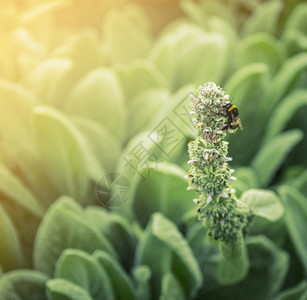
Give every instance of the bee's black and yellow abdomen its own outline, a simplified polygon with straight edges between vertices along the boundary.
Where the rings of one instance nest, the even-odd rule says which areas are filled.
[[[238,108],[234,105],[230,103],[227,103],[226,107],[227,111],[226,113],[228,118],[227,123],[227,125],[222,129],[225,130],[230,129],[234,130],[238,128],[241,124],[241,121],[239,117],[238,118],[239,114]]]

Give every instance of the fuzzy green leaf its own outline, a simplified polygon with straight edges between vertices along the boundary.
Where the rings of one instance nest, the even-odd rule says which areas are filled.
[[[51,276],[53,275],[55,264],[62,251],[68,248],[72,248],[81,249],[91,254],[96,249],[106,250],[113,255],[115,254],[112,246],[105,237],[96,230],[88,221],[83,212],[81,207],[72,199],[63,195],[51,206],[45,215],[43,220],[38,230],[34,246],[34,265],[37,270],[40,270]]]
[[[279,167],[283,162],[288,154],[291,150],[302,138],[302,132],[297,129],[293,129],[278,135],[264,144],[260,150],[254,158],[251,165],[256,171],[258,175],[261,186],[267,185],[271,180],[275,174]]]
[[[267,219],[273,222],[278,220],[282,216],[284,212],[284,208],[279,199],[275,193],[269,190],[251,189],[242,194],[241,201],[247,204],[254,214]]]
[[[115,299],[120,300],[133,300],[135,299],[132,281],[130,279],[121,266],[115,259],[106,252],[100,250],[96,250],[93,255],[94,260],[98,262],[99,265],[103,268],[110,279],[113,288]]]
[[[297,299],[301,300],[306,299],[307,293],[307,281],[305,280],[303,281],[294,287],[288,289],[283,291],[277,295],[274,299],[275,300],[293,300]]]
[[[294,113],[300,109],[307,104],[307,90],[299,89],[294,91],[288,96],[284,99],[282,101],[274,111],[271,116],[267,128],[265,139],[267,141],[280,132],[285,126],[289,120],[293,117]]]
[[[148,225],[146,232],[141,241],[138,247],[136,257],[136,264],[149,264],[157,281],[155,288],[160,290],[161,285],[162,275],[169,271],[171,267],[171,256],[174,255],[173,267],[173,272],[181,283],[185,291],[186,295],[194,295],[200,287],[202,283],[202,275],[197,262],[191,250],[186,241],[176,227],[174,223],[167,219],[160,213],[154,213]]]
[[[307,53],[302,53],[294,56],[290,58],[284,63],[282,67],[273,79],[271,83],[267,93],[263,97],[259,107],[261,114],[268,116],[271,111],[285,94],[290,91],[293,86],[299,82],[299,76],[302,72],[307,66]]]
[[[102,208],[94,206],[88,206],[85,210],[86,217],[99,232],[108,239],[114,248],[118,255],[122,264],[127,268],[125,269],[130,269],[133,261],[136,239],[131,231],[131,224],[128,223],[127,220],[120,215],[108,211]],[[122,246],[125,245],[125,247]]]
[[[12,222],[9,216],[0,204],[0,234],[1,238],[0,247],[0,265],[3,269],[3,271],[8,271],[19,267],[21,262],[20,259],[20,246],[18,237],[16,231]]]
[[[167,84],[165,79],[158,69],[152,62],[148,60],[139,59],[135,60],[128,65],[115,65],[114,69],[119,79],[125,95],[128,102],[128,106],[130,105],[129,100],[137,96],[139,92],[148,89],[161,88],[166,87]]]
[[[119,141],[114,137],[110,131],[96,121],[87,118],[79,117],[73,117],[72,120],[79,130],[84,139],[87,146],[88,152],[86,152],[86,158],[91,160],[91,164],[92,168],[90,169],[91,175],[95,181],[98,181],[101,177],[106,175],[107,173],[115,170],[118,159],[120,155],[121,147]]]
[[[64,279],[50,279],[52,280],[48,280],[46,285],[47,289],[48,299],[51,300],[93,300],[93,299],[85,289],[80,286],[69,281]]]
[[[150,29],[150,24],[147,16],[142,7],[134,4],[126,5],[122,10],[115,10],[109,11],[104,20],[103,31],[105,38],[105,42],[110,58],[113,63],[127,63],[137,58],[141,58],[145,56],[151,44]]]
[[[5,274],[0,277],[0,299],[11,300],[22,300],[26,299],[37,300],[47,300],[47,297],[45,289],[45,284],[48,278],[45,274],[36,271],[30,270],[16,270]]]
[[[43,217],[43,209],[40,204],[38,200],[26,186],[21,182],[19,178],[12,173],[6,166],[0,164],[0,192],[7,196],[14,202],[26,209],[33,214],[38,217]]]
[[[218,266],[218,271],[217,275],[218,281],[221,285],[230,285],[238,282],[244,279],[247,275],[249,267],[249,263],[248,259],[245,245],[244,240],[241,235],[238,239],[225,242],[220,242],[221,257]]]
[[[243,32],[244,36],[250,35],[256,32],[265,32],[269,33],[274,34],[276,27],[278,23],[279,16],[282,10],[283,6],[283,2],[276,0],[272,0],[261,4],[257,6],[253,13],[247,20],[244,25]]]
[[[85,197],[89,183],[87,166],[86,165],[85,154],[82,148],[82,142],[80,134],[72,123],[63,115],[59,112],[48,107],[38,107],[33,110],[32,119],[32,124],[36,145],[40,154],[41,159],[43,163],[41,167],[44,168],[50,180],[50,184],[61,194],[67,194],[81,201],[86,201]]]
[[[151,272],[150,268],[146,265],[141,265],[134,267],[132,271],[133,277],[136,283],[135,294],[136,295],[136,299],[149,300],[151,299],[150,290],[150,281],[152,272]]]
[[[185,298],[180,283],[174,274],[170,272],[167,272],[163,277],[162,281],[161,296],[160,294],[159,300],[184,300]]]
[[[287,228],[298,255],[299,256],[304,267],[307,273],[307,241],[306,237],[307,219],[307,199],[296,189],[290,186],[281,186],[278,191],[284,203],[286,209],[286,213],[285,218]]]
[[[183,177],[186,175],[184,171],[175,165],[167,163],[160,163],[156,165],[154,163],[151,168],[147,168],[142,170],[145,179],[137,185],[136,198],[134,205],[135,212],[138,219],[143,226],[146,225],[152,213],[160,211],[162,213],[168,218],[174,222],[179,224],[186,212],[196,209],[192,199],[198,196],[194,191],[187,191],[188,184],[186,179]]]
[[[72,90],[67,98],[64,102],[64,110],[68,113],[88,118],[96,121],[107,128],[110,131],[120,140],[122,139],[125,133],[126,119],[126,110],[124,97],[118,80],[114,72],[108,69],[100,68],[90,72],[77,83]]]
[[[80,286],[86,290],[92,297],[94,299],[102,299],[111,300],[115,299],[115,295],[114,295],[110,280],[105,270],[99,266],[94,258],[85,252],[80,250],[74,249],[65,249],[59,258],[56,264],[55,274],[55,278],[59,278],[67,280]]]
[[[249,36],[243,40],[241,47],[240,57],[239,58],[242,64],[247,65],[251,63],[264,63],[270,70],[273,74],[282,64],[285,57],[285,50],[280,42],[272,36],[264,33],[259,33]]]
[[[96,30],[87,28],[78,32],[78,34],[72,35],[53,53],[53,57],[39,65],[37,69],[26,79],[26,85],[32,90],[48,105],[54,105],[58,107],[62,106],[63,102],[74,85],[79,79],[91,70],[101,64],[101,56]]]

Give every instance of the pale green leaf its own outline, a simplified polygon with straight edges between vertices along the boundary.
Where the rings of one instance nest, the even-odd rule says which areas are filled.
[[[150,281],[152,273],[150,269],[147,265],[141,265],[134,267],[132,271],[133,277],[136,283],[135,291],[136,299],[149,300],[151,299],[150,288]]]
[[[191,249],[182,235],[171,221],[167,219],[160,213],[154,213],[148,225],[144,235],[138,246],[136,253],[135,265],[145,264],[149,265],[153,274],[153,290],[156,295],[159,290],[160,292],[162,276],[172,269],[174,274],[181,283],[186,295],[191,296],[195,294],[202,284],[202,275],[200,269]]]
[[[307,199],[296,189],[290,186],[281,186],[278,191],[284,203],[286,210],[285,219],[287,228],[296,251],[307,273],[307,241],[306,237],[307,219]]]
[[[128,107],[130,104],[130,100],[137,96],[138,93],[147,89],[162,88],[167,86],[166,80],[155,65],[150,60],[137,59],[127,65],[119,64],[114,67],[114,69],[118,77],[122,87],[127,100],[128,100]]]
[[[187,212],[191,210],[196,210],[196,206],[192,200],[198,196],[194,191],[187,191],[188,184],[187,181],[184,177],[186,175],[184,171],[173,164],[163,162],[141,171],[144,176],[144,180],[137,186],[135,203],[134,204],[134,209],[139,222],[144,226],[146,225],[152,213],[156,212],[160,212],[175,223],[180,223]]]
[[[265,137],[265,141],[269,140],[283,129],[289,120],[293,117],[294,113],[300,109],[307,104],[307,90],[299,89],[294,91],[284,99],[280,103],[273,112],[268,124],[266,133]]]
[[[41,166],[48,175],[51,185],[61,194],[68,194],[80,201],[86,201],[85,196],[87,192],[89,182],[88,171],[85,158],[85,154],[82,148],[82,143],[79,132],[71,122],[63,115],[59,112],[48,107],[37,107],[33,110],[32,117],[32,126],[37,148],[40,154],[41,162]]]
[[[278,135],[264,144],[252,161],[251,166],[256,170],[261,186],[264,186],[270,183],[271,180],[280,166],[283,162],[288,154],[291,150],[302,138],[302,132],[297,129],[293,129]]]
[[[48,278],[45,274],[36,271],[30,270],[15,270],[5,274],[0,277],[0,299],[7,300],[22,300],[26,299],[37,300],[47,300],[47,297],[45,289],[45,284]]]
[[[0,163],[0,190],[1,192],[19,205],[23,207],[38,217],[43,217],[43,209],[38,200],[32,193],[21,181],[21,180],[6,167]]]
[[[0,234],[1,238],[0,245],[0,264],[4,271],[8,271],[20,267],[21,261],[21,256],[20,245],[17,233],[11,220],[9,216],[4,209],[0,203]]]
[[[218,266],[217,276],[218,282],[222,285],[231,285],[243,280],[248,274],[249,264],[245,243],[242,235],[237,239],[224,242],[220,242],[221,257]]]
[[[254,214],[267,219],[272,222],[276,221],[281,218],[284,213],[284,208],[276,194],[274,192],[267,190],[254,189],[250,189],[242,194],[241,201],[247,204]]]
[[[129,4],[121,10],[112,10],[108,12],[104,19],[103,30],[106,46],[112,63],[127,63],[137,58],[144,58],[151,44],[150,24],[146,14],[142,7],[135,4]]]
[[[102,299],[111,300],[115,299],[115,298],[109,277],[104,269],[100,267],[96,260],[91,256],[85,252],[80,250],[74,249],[65,249],[59,258],[56,264],[55,274],[55,278],[59,278],[67,280],[78,285],[86,290],[90,294],[93,299]]]
[[[249,36],[244,39],[240,47],[240,52],[239,57],[241,64],[245,65],[253,63],[262,63],[269,67],[271,73],[274,73],[282,64],[285,57],[285,50],[280,42],[272,36],[268,34],[264,33],[258,33]]]
[[[133,283],[129,277],[119,263],[111,256],[106,252],[100,250],[96,250],[93,255],[94,260],[98,262],[99,265],[103,268],[110,279],[111,284],[114,292],[115,299],[120,300],[135,300],[134,292]]]
[[[299,77],[302,72],[307,66],[307,53],[302,53],[294,56],[290,58],[284,63],[282,67],[270,83],[270,87],[267,92],[262,98],[259,108],[261,114],[268,116],[273,108],[287,92],[291,90],[292,87],[299,82]]]
[[[52,280],[48,280],[46,285],[48,297],[49,300],[93,300],[93,299],[85,289],[78,285],[71,282],[67,280],[61,279],[50,279]]]
[[[87,146],[88,152],[86,152],[86,158],[90,160],[91,169],[90,169],[93,179],[97,181],[103,176],[104,176],[109,172],[114,172],[120,155],[121,149],[120,143],[113,135],[110,131],[96,121],[87,118],[79,117],[73,117],[72,120],[77,127],[82,135]]]
[[[118,80],[114,72],[107,69],[101,68],[94,70],[81,79],[74,87],[67,98],[65,99],[63,108],[67,113],[85,117],[96,121],[107,128],[112,134],[121,140],[125,134],[126,118],[126,107],[124,97]]]
[[[279,16],[282,11],[283,7],[283,2],[278,0],[273,0],[262,3],[256,7],[252,14],[247,20],[244,25],[243,32],[244,36],[250,35],[257,32],[265,32],[269,33],[274,34],[278,23]]]
[[[89,223],[80,206],[72,199],[63,195],[52,205],[46,213],[40,226],[37,233],[34,248],[34,265],[37,270],[40,270],[51,276],[53,275],[55,264],[62,251],[68,248],[74,248],[83,250],[89,253],[91,253],[97,249],[105,250],[114,255],[115,255],[114,249],[105,237],[94,227]]]
[[[162,281],[161,294],[159,298],[159,300],[184,300],[185,298],[184,293],[180,284],[180,283],[176,277],[172,272],[167,272],[163,277]]]

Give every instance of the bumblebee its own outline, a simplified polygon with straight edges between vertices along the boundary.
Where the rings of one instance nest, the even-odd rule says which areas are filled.
[[[237,107],[229,102],[227,102],[223,107],[224,112],[228,119],[227,120],[227,124],[226,126],[222,128],[222,130],[226,130],[228,129],[235,130],[239,127],[242,129],[241,119],[239,117],[239,112]]]

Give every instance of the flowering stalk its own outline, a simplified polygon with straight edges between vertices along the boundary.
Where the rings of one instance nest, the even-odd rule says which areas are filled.
[[[242,231],[246,226],[251,216],[250,211],[246,205],[236,199],[235,195],[230,183],[236,178],[232,176],[233,171],[228,166],[228,162],[232,160],[228,155],[228,143],[225,139],[227,132],[236,132],[240,118],[232,119],[231,109],[238,109],[230,104],[228,95],[218,86],[214,83],[210,82],[198,88],[198,97],[192,96],[191,116],[192,120],[192,125],[197,138],[189,143],[188,148],[190,159],[188,163],[192,165],[188,174],[189,185],[188,189],[195,189],[199,194],[199,198],[194,200],[198,205],[199,219],[203,219],[204,225],[209,229],[209,235],[220,241],[226,241],[238,239],[242,236]]]

